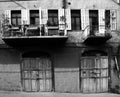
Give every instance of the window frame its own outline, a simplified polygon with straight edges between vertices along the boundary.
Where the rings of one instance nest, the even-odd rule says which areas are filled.
[[[58,14],[58,10],[56,9],[52,10],[51,8],[49,11],[48,9],[48,20],[47,24],[48,26],[52,26],[55,27],[59,25]],[[51,25],[51,21],[54,23],[52,24]],[[52,20],[50,21],[51,18]]]
[[[81,23],[81,10],[79,9],[72,9],[71,12],[71,30],[74,31],[78,31],[82,30]],[[79,19],[79,23],[78,21],[79,24],[76,23],[77,20],[75,19]],[[76,22],[73,22],[73,18],[75,21]],[[74,15],[77,14],[77,16]],[[78,27],[80,28],[78,29],[77,27]],[[75,11],[77,12],[72,12]],[[75,25],[79,25],[77,26]],[[74,26],[74,27],[73,28],[73,26]]]
[[[21,15],[22,14],[21,10],[11,10],[11,25],[13,25],[13,26],[20,26],[21,25],[21,18],[22,16]],[[15,24],[14,23],[13,20],[15,20]],[[14,17],[13,15],[15,15]],[[19,20],[20,19],[20,21]],[[20,22],[20,23],[19,23]]]
[[[39,25],[40,21],[39,21],[40,16],[39,16],[39,9],[36,9],[36,10],[32,9],[32,10],[29,10],[29,14],[31,15],[29,17],[30,18],[30,25],[36,26],[36,25]],[[38,19],[39,22],[37,24],[36,19]],[[32,19],[31,18],[33,18],[34,19],[34,21],[32,21]],[[34,15],[35,15],[35,16]],[[34,22],[34,23],[33,22]]]

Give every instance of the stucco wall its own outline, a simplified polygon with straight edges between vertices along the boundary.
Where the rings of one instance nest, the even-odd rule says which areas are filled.
[[[4,90],[11,91],[21,90],[21,83],[20,68],[20,62],[19,53],[14,50],[10,49],[0,49],[0,90]]]
[[[79,63],[78,50],[74,48],[67,48],[65,49],[64,50],[64,51],[59,50],[61,51],[60,52],[56,53],[54,57],[54,66],[55,82],[55,91],[58,92],[79,92],[79,85],[80,87],[79,82]]]

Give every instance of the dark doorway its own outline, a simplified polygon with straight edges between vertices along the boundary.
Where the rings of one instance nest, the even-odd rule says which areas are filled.
[[[90,24],[89,22],[90,26],[90,35],[95,35],[95,34],[98,30],[99,29],[98,26],[99,28],[98,23],[99,25],[98,20],[98,10],[89,10],[89,18],[90,22],[89,20]]]

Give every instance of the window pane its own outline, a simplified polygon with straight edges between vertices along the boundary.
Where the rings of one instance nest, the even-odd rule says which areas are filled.
[[[35,25],[39,25],[39,18],[35,18]]]
[[[17,25],[21,25],[21,11],[19,10],[15,11],[11,11],[11,21],[12,25],[17,26]]]
[[[49,10],[48,13],[48,26],[58,26],[58,11],[56,10]]]
[[[80,19],[78,18],[76,18],[76,30],[80,30]]]
[[[39,25],[39,10],[30,10],[30,24],[33,25]]]
[[[16,18],[12,18],[11,22],[13,23],[11,24],[15,26],[16,24]]]
[[[18,18],[18,25],[21,25],[21,18]]]
[[[106,10],[105,13],[105,26],[106,28],[110,28],[110,10]]]
[[[71,20],[72,18],[71,22],[72,24],[71,23],[72,27],[72,30],[81,30],[81,23],[80,10],[71,10]]]

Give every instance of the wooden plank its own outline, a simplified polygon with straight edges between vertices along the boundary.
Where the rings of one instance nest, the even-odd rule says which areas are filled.
[[[31,80],[24,80],[24,87],[25,91],[31,91]]]
[[[40,86],[40,91],[44,91],[44,87],[43,80],[39,80],[39,85],[40,83],[39,88]]]
[[[37,91],[37,84],[36,80],[31,80],[32,90],[33,91]]]
[[[22,71],[22,72],[24,76],[22,76],[23,78],[24,85],[24,89],[27,91],[51,91],[52,87],[52,76],[51,67],[51,63],[49,59],[48,58],[44,58],[42,57],[40,58],[27,58],[23,60]],[[23,69],[26,68],[26,71]]]

